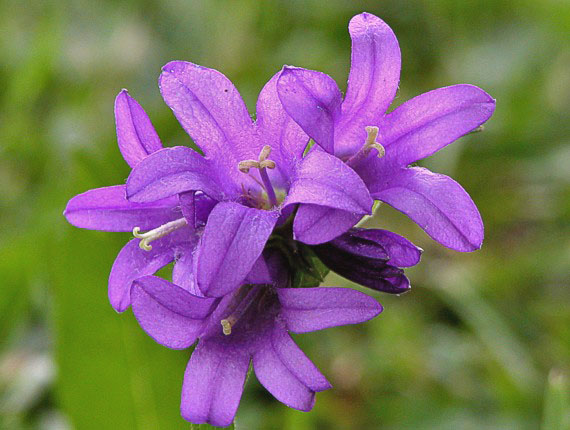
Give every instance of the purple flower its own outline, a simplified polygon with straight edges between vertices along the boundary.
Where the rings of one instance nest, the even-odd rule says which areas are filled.
[[[132,281],[138,277],[152,274],[173,261],[178,260],[173,273],[174,282],[184,282],[186,269],[192,259],[192,253],[198,240],[194,230],[195,225],[204,224],[212,207],[212,200],[203,194],[192,196],[183,194],[145,203],[130,202],[126,198],[126,185],[117,185],[87,191],[74,197],[69,202],[63,214],[72,225],[82,228],[107,231],[132,231],[136,228],[155,231],[153,246],[148,240],[132,239],[119,253],[112,268],[109,280],[109,298],[112,305],[117,311],[122,312],[130,305],[130,290]],[[162,149],[162,144],[148,117],[140,106],[124,89],[118,95],[115,102],[115,115],[119,148],[126,162],[133,167],[150,154]],[[195,221],[190,225],[179,220],[185,215],[189,218],[192,213]],[[171,234],[159,234],[176,227]]]
[[[297,346],[287,332],[304,333],[345,324],[356,324],[370,319],[382,312],[382,307],[372,298],[360,292],[345,288],[289,288],[289,272],[275,252],[267,261],[263,257],[259,258],[242,286],[221,299],[207,298],[153,276],[140,277],[132,285],[132,309],[142,328],[159,343],[174,349],[187,348],[200,339],[186,369],[182,391],[181,413],[184,418],[194,423],[208,423],[219,426],[226,426],[232,423],[240,401],[250,363],[260,383],[280,401],[292,408],[307,411],[314,407],[315,393],[332,387],[328,381]]]
[[[481,89],[470,85],[458,85],[437,89],[413,98],[391,112],[387,113],[398,87],[401,60],[397,39],[390,28],[374,15],[364,13],[354,17],[348,26],[352,41],[352,58],[347,91],[344,100],[335,82],[324,73],[291,67],[284,67],[278,82],[278,93],[285,110],[322,149],[344,161],[356,171],[366,184],[373,198],[385,202],[407,215],[425,230],[432,238],[445,246],[460,251],[472,251],[480,248],[483,238],[483,224],[476,206],[463,188],[449,177],[431,172],[424,168],[407,166],[432,154],[478,127],[492,115],[496,102]],[[359,216],[342,210],[331,211],[301,204],[297,213],[306,216],[295,223],[304,223],[308,227],[296,238],[309,243],[322,243],[336,237],[354,225]]]
[[[230,81],[219,72],[190,63],[177,61],[165,65],[159,81],[162,95],[185,130],[202,150],[205,156],[187,147],[164,148],[156,151],[134,166],[126,185],[127,198],[132,202],[148,204],[179,194],[191,197],[198,190],[216,202],[209,216],[193,257],[188,259],[187,273],[192,273],[198,291],[209,297],[222,297],[239,287],[261,254],[271,233],[288,218],[297,204],[326,213],[331,211],[349,214],[352,220],[371,212],[373,202],[363,181],[351,168],[336,157],[323,151],[315,151],[302,158],[309,138],[285,112],[278,98],[276,88],[277,74],[261,90],[257,105],[257,121],[252,120],[238,92]],[[294,235],[299,235],[311,223],[322,222],[304,212],[295,215]]]
[[[395,294],[400,294],[407,291],[410,287],[410,282],[401,268],[415,265],[419,262],[422,250],[403,237],[385,230],[373,229],[352,228],[347,232],[327,243],[312,246],[311,248],[323,263],[329,268],[344,277],[361,285],[383,292]]]

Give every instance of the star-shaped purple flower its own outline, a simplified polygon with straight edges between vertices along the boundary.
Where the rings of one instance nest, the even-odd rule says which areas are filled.
[[[174,349],[187,348],[200,339],[186,369],[182,391],[181,413],[184,418],[194,423],[208,423],[218,426],[227,426],[233,422],[240,400],[250,363],[260,383],[280,401],[290,407],[304,411],[310,410],[314,406],[316,392],[328,389],[331,385],[293,341],[287,332],[304,333],[340,325],[360,323],[378,315],[383,309],[373,298],[355,290],[344,288],[289,288],[289,271],[277,253],[263,253],[270,258],[259,258],[241,287],[221,299],[207,298],[156,277],[148,276],[137,279],[132,286],[132,309],[142,328],[159,343]]]
[[[186,277],[186,268],[190,263],[198,238],[194,226],[204,225],[214,202],[202,193],[191,197],[183,194],[145,203],[135,203],[126,199],[126,185],[118,185],[90,190],[74,197],[69,201],[64,213],[68,221],[74,226],[87,229],[118,232],[131,231],[136,227],[154,232],[153,245],[146,239],[133,239],[120,251],[113,265],[109,279],[109,298],[112,305],[118,312],[124,311],[130,304],[130,290],[132,281],[139,277],[152,274],[176,259],[180,264],[174,265],[173,280],[181,283]],[[118,146],[126,162],[133,168],[150,154],[162,149],[162,144],[150,120],[142,108],[124,89],[118,95],[115,102],[115,112]],[[185,215],[195,217],[191,226],[179,220]],[[172,231],[167,235],[169,227]]]
[[[413,98],[388,114],[387,109],[396,95],[399,79],[401,60],[397,39],[392,31],[382,20],[368,13],[362,13],[351,20],[349,30],[352,41],[352,58],[347,91],[344,100],[334,80],[324,73],[286,66],[278,80],[278,93],[285,110],[326,153],[333,154],[355,170],[366,184],[373,198],[385,202],[407,215],[426,231],[432,238],[445,246],[460,251],[472,251],[480,248],[483,240],[483,224],[477,208],[465,190],[456,182],[447,176],[433,173],[424,168],[407,166],[432,154],[478,127],[492,115],[496,102],[486,93],[473,85],[458,85],[437,89]],[[359,216],[342,210],[329,210],[301,204],[297,214],[297,239],[309,243],[322,243],[337,237],[355,224]]]
[[[362,179],[340,159],[323,151],[315,151],[303,158],[308,137],[283,109],[276,92],[277,75],[272,78],[261,91],[257,104],[257,120],[252,120],[238,92],[230,81],[219,72],[190,63],[177,61],[165,65],[159,82],[162,95],[185,130],[204,152],[204,156],[187,147],[164,148],[156,151],[134,166],[126,185],[127,198],[132,202],[146,204],[180,194],[187,196],[189,203],[197,190],[217,202],[209,215],[194,256],[186,272],[193,274],[197,290],[208,297],[222,297],[239,287],[261,254],[274,228],[284,222],[298,203],[325,211],[341,211],[357,218],[371,212],[373,202]],[[306,225],[305,214],[296,214],[296,224]],[[179,222],[181,226],[190,223],[186,215]],[[309,222],[320,222],[312,217]]]

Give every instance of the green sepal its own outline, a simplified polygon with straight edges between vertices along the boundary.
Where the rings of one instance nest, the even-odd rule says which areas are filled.
[[[299,243],[294,253],[291,253],[293,271],[292,288],[307,288],[319,286],[330,271],[308,246]]]

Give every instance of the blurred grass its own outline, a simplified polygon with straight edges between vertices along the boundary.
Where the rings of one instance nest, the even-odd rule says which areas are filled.
[[[459,180],[477,202],[487,227],[484,249],[468,255],[451,252],[430,241],[412,222],[384,205],[370,224],[397,231],[425,249],[422,264],[408,272],[415,289],[402,297],[377,296],[387,310],[375,320],[356,327],[344,327],[295,337],[336,388],[318,395],[314,412],[306,414],[288,409],[274,399],[251,377],[237,417],[243,429],[549,429],[568,429],[568,374],[570,367],[570,270],[570,137],[568,131],[570,103],[570,3],[556,0],[383,1],[191,1],[4,1],[0,3],[0,265],[0,429],[189,428],[178,415],[179,394],[188,351],[170,351],[154,343],[139,329],[130,312],[118,316],[107,303],[106,282],[113,258],[129,235],[82,231],[67,225],[61,213],[68,198],[87,189],[123,182],[129,172],[116,147],[112,109],[114,97],[123,86],[145,107],[166,145],[189,144],[189,140],[161,99],[155,82],[163,64],[177,58],[219,69],[235,82],[251,110],[261,86],[284,64],[315,68],[332,75],[344,89],[349,66],[350,42],[346,27],[351,16],[366,9],[387,21],[398,35],[403,57],[402,76],[396,105],[424,91],[465,81],[482,87],[497,99],[497,111],[482,133],[466,137],[421,164]],[[347,281],[331,275],[326,284],[345,285]]]

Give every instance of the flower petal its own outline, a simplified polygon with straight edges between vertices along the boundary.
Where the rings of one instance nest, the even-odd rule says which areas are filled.
[[[342,95],[335,81],[324,73],[295,67],[285,66],[280,75],[278,82],[278,94],[284,109],[316,143],[329,153],[334,153],[334,130],[335,122],[339,116],[342,99]]]
[[[193,252],[183,252],[176,260],[173,267],[172,276],[173,283],[196,296],[202,296],[201,292],[196,288],[193,266]]]
[[[385,292],[393,294],[401,294],[408,291],[411,287],[409,279],[403,274],[397,275],[398,276],[384,278],[385,284],[382,288],[378,288],[379,291]]]
[[[371,188],[371,193],[375,198],[383,201],[409,216],[435,240],[445,246],[458,251],[466,252],[473,251],[481,247],[484,235],[484,230],[482,220],[477,208],[465,190],[454,180],[444,175],[432,173],[428,169],[415,167],[401,170],[393,174],[384,181],[374,184]]]
[[[362,229],[359,234],[363,237],[369,240],[372,240],[379,244],[385,249],[389,256],[388,262],[393,265],[399,267],[410,267],[419,263],[423,250],[405,238],[390,231],[378,229]]]
[[[327,242],[339,236],[358,223],[358,221],[362,218],[362,214],[350,212],[338,209],[333,209],[329,207],[309,204],[300,204],[296,213],[293,225],[294,239],[304,243],[313,245]]]
[[[304,151],[308,143],[309,138],[291,117],[285,111],[278,96],[277,85],[279,74],[277,72],[263,88],[260,93],[256,104],[257,119],[255,124],[260,143],[269,145],[273,148],[269,158],[276,162],[276,168],[268,171],[271,180],[274,185],[284,185],[292,175],[292,171],[295,164],[302,159]]]
[[[366,186],[360,177],[348,166],[339,159],[321,150],[309,153],[298,166],[297,170],[287,197],[284,202],[284,206],[295,203],[309,203],[361,214],[370,214],[373,203]]]
[[[361,292],[346,288],[329,288],[318,287],[314,288],[290,288],[278,289],[278,294],[282,309],[281,314],[285,319],[288,330],[297,333],[309,332],[346,324],[354,324],[366,321],[376,316],[382,311],[382,307],[375,299]]]
[[[208,423],[217,426],[228,426],[233,422],[243,390],[250,361],[250,356],[247,350],[234,346],[228,340],[216,338],[201,339],[192,355],[185,372],[182,391],[181,412],[183,418],[195,424]]]
[[[188,147],[164,148],[150,155],[134,167],[127,180],[126,188],[128,199],[135,202],[149,202],[180,193],[190,191],[200,190],[214,199],[219,199],[223,196],[223,192],[216,178],[215,171],[209,161]]]
[[[123,157],[128,164],[133,167],[140,161],[150,154],[162,148],[162,144],[150,120],[140,105],[128,94],[127,90],[122,90],[115,99],[115,116],[118,145]]]
[[[181,193],[178,196],[180,206],[182,214],[186,220],[188,225],[193,228],[197,227],[196,226],[196,218],[195,197],[194,199],[195,191],[191,191],[187,192]]]
[[[345,99],[342,105],[342,118],[335,131],[335,154],[339,156],[349,155],[358,151],[365,141],[366,137],[365,127],[378,124],[395,96],[398,87],[401,62],[400,50],[396,37],[388,25],[377,17],[368,13],[363,13],[353,17],[349,24],[349,31],[352,41],[351,67],[348,80],[348,85]]]
[[[283,327],[275,325],[257,347],[253,356],[253,365],[255,373],[260,383],[281,402],[288,406],[298,410],[307,411],[311,410],[315,401],[315,392],[331,388],[330,384],[314,365],[297,346]]]
[[[364,286],[380,291],[393,294],[399,294],[405,292],[410,286],[403,281],[403,270],[388,263],[389,256],[383,246],[365,238],[356,236],[351,231],[330,242],[312,247],[313,251],[327,267],[345,278]]]
[[[262,252],[267,241],[279,216],[278,212],[261,210],[250,208],[231,202],[222,202],[215,206],[209,217],[202,237],[197,256],[196,273],[198,287],[203,294],[210,297],[220,297],[234,290],[245,278]]]
[[[218,300],[210,298],[200,297],[194,295],[177,285],[156,276],[144,276],[134,281],[133,292],[135,289],[144,293],[167,310],[183,317],[198,320],[204,319],[211,314]]]
[[[139,226],[143,230],[151,229],[180,217],[180,211],[176,209],[177,205],[177,198],[168,198],[146,203],[139,203],[131,202],[126,199],[126,190],[124,185],[117,185],[89,190],[70,199],[63,214],[71,225],[81,228],[106,231],[132,231],[135,226]]]
[[[390,231],[378,229],[374,229],[354,228],[348,233],[354,238],[358,238],[370,242],[383,250],[387,261],[393,266],[402,267],[408,267],[416,265],[420,261],[422,250],[407,239]],[[350,243],[346,243],[347,247],[345,249],[353,253],[368,257],[379,258],[383,258],[380,254],[376,254],[377,250],[373,247],[367,246],[363,246],[359,242],[355,242],[352,247]]]
[[[111,304],[116,311],[121,312],[127,309],[131,302],[130,297],[131,284],[135,279],[147,275],[151,275],[174,260],[179,251],[180,246],[186,248],[190,254],[197,239],[194,231],[187,227],[178,230],[160,239],[153,241],[151,251],[146,251],[139,248],[140,239],[133,239],[126,244],[119,253],[113,265],[109,278],[108,293]]]
[[[386,156],[377,162],[399,167],[403,167],[429,156],[479,126],[490,118],[495,108],[495,101],[485,92],[479,88],[471,85],[456,85],[431,91],[418,96],[408,101],[386,116],[380,124],[380,136],[379,140],[386,148]]]
[[[145,276],[134,281],[131,289],[132,309],[137,320],[141,326],[155,341],[172,349],[185,349],[194,343],[205,323],[204,319],[212,312],[217,300],[199,297],[195,296],[176,285],[155,276]]]
[[[257,159],[262,144],[256,143],[253,134],[253,124],[247,109],[239,93],[230,80],[218,71],[187,62],[175,61],[165,65],[159,80],[160,90],[165,101],[172,110],[182,126],[194,141],[219,168],[220,174],[228,175],[239,182],[242,176],[237,167],[238,162],[247,159]]]

